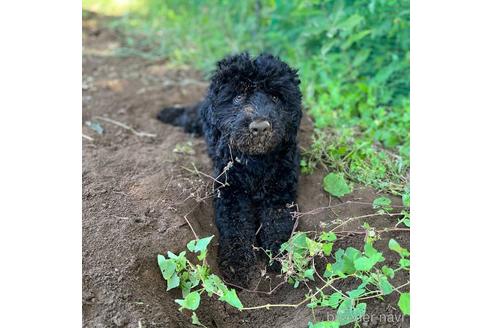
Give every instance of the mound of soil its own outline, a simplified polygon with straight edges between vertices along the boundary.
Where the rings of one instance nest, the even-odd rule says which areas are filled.
[[[186,218],[199,236],[217,235],[213,220],[210,192],[210,179],[196,171],[210,174],[211,168],[204,141],[186,134],[178,128],[162,124],[154,118],[160,107],[181,104],[191,104],[201,99],[207,85],[197,71],[175,69],[162,62],[149,61],[139,58],[122,58],[114,56],[114,49],[119,48],[119,36],[105,27],[105,19],[94,15],[84,15],[83,28],[83,300],[83,327],[192,327],[188,314],[179,312],[175,299],[181,296],[179,291],[167,292],[156,262],[156,255],[168,251],[178,252],[185,249],[187,242],[194,238]],[[306,212],[323,206],[346,203],[329,211],[316,211],[312,214],[303,216],[299,223],[299,230],[320,230],[320,224],[339,218],[345,218],[375,213],[370,204],[377,195],[373,190],[362,187],[343,199],[331,199],[322,189],[321,182],[325,172],[320,170],[300,179],[298,203],[301,212]],[[203,300],[197,313],[202,323],[209,327],[307,327],[308,321],[325,319],[334,313],[324,310],[313,312],[305,307],[240,312],[217,301]],[[272,303],[298,303],[307,291],[307,287],[294,288],[284,285],[270,295],[243,290],[238,293],[244,305],[251,306]],[[401,315],[396,308],[397,297],[393,295],[384,301],[373,299],[368,302],[368,313],[372,318],[362,322],[363,327],[409,327],[409,318],[395,322],[382,321],[380,316]],[[389,238],[395,238],[405,247],[409,247],[409,233],[394,232],[385,234],[376,245],[383,250]],[[362,246],[364,235],[350,234],[338,241],[336,247]],[[301,143],[305,148],[309,144],[312,127],[307,117],[301,128]],[[380,228],[394,226],[396,220],[384,217],[371,217],[370,225]],[[217,238],[214,238],[209,258],[210,265],[216,270]],[[259,282],[258,290],[269,290],[269,284],[275,285],[275,277],[270,281],[264,277]],[[360,221],[346,225],[347,231],[360,230]],[[396,255],[387,253],[385,257],[391,264],[398,261]],[[409,279],[408,275],[397,276],[395,283],[402,284]]]

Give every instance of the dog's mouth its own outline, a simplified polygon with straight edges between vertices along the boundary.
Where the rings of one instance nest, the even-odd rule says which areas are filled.
[[[239,135],[232,136],[229,141],[231,146],[244,153],[250,155],[259,155],[266,154],[273,150],[277,144],[275,135],[271,132],[258,135],[254,135],[250,133]]]

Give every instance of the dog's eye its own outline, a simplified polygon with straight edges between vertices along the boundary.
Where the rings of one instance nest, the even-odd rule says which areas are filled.
[[[274,103],[278,103],[279,102],[279,98],[277,96],[273,95],[272,94],[271,98]]]
[[[235,98],[234,96],[233,103],[236,105],[240,104],[244,98],[244,96],[242,95],[237,95]]]

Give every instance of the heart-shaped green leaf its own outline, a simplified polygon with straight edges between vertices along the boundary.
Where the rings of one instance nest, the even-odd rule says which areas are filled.
[[[345,180],[343,174],[339,173],[330,173],[324,177],[323,182],[323,186],[325,191],[336,197],[341,197],[345,195],[350,193],[352,190]]]

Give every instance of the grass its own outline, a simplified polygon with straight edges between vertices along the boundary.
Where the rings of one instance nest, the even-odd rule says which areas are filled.
[[[108,14],[125,14],[112,20],[111,27],[120,31],[125,36],[123,45],[116,53],[122,56],[139,56],[149,59],[167,59],[171,65],[193,67],[209,74],[215,62],[226,54],[248,50],[254,54],[266,51],[278,55],[298,69],[301,77],[305,108],[314,120],[316,129],[311,147],[303,151],[302,172],[307,174],[320,165],[328,171],[341,173],[345,179],[400,196],[408,189],[409,145],[409,0],[339,0],[285,1],[265,0],[251,1],[213,0],[209,1],[187,0],[126,0],[83,0],[84,8],[100,10]]]

